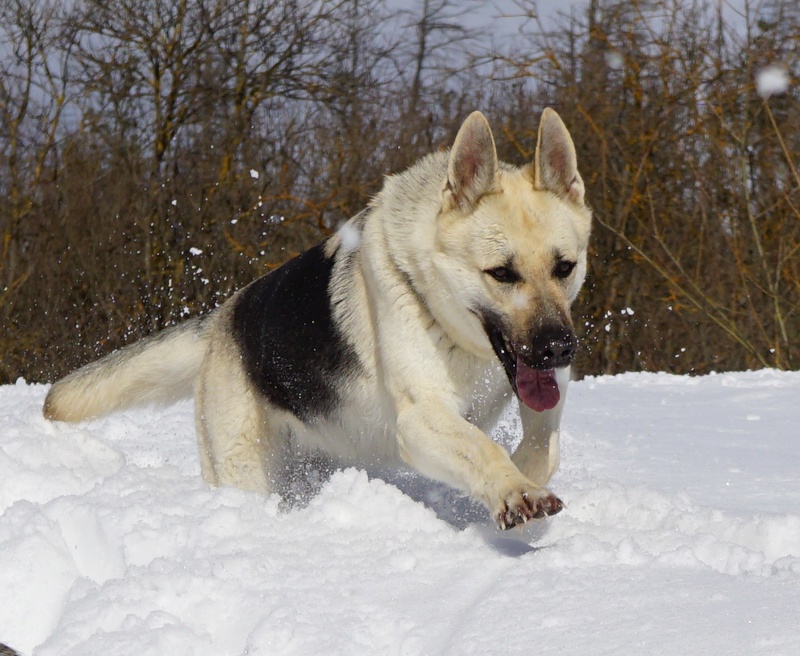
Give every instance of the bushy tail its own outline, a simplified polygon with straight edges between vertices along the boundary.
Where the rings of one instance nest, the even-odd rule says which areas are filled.
[[[45,417],[51,420],[75,422],[132,406],[150,403],[167,405],[192,395],[193,382],[199,371],[207,346],[206,341],[205,318],[195,318],[114,352],[73,372],[54,384],[47,395],[43,410]]]

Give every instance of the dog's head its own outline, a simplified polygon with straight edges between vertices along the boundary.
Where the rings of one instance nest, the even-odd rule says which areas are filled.
[[[484,116],[476,111],[462,125],[449,156],[447,179],[442,191],[433,263],[448,286],[447,293],[462,316],[461,325],[454,328],[478,349],[489,347],[500,360],[519,399],[537,412],[555,407],[560,397],[554,370],[570,365],[578,346],[569,311],[585,277],[591,214],[584,201],[584,185],[577,169],[576,152],[569,133],[557,113],[547,108],[542,115],[534,160],[520,169],[498,162],[492,133]],[[456,319],[455,312],[450,318],[451,327]]]

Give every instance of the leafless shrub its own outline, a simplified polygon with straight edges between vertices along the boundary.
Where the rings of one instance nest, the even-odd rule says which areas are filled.
[[[0,380],[45,380],[155,329],[214,307],[231,292],[319,240],[364,206],[388,172],[398,171],[429,151],[448,145],[465,114],[478,107],[491,116],[502,157],[519,163],[533,156],[537,117],[545,105],[554,105],[571,129],[597,220],[587,288],[579,304],[586,346],[579,367],[582,374],[647,369],[692,372],[767,366],[795,368],[800,357],[800,209],[798,73],[800,10],[794,0],[764,0],[737,15],[707,3],[672,0],[594,2],[552,24],[538,19],[536,2],[519,0],[513,12],[523,32],[518,38],[494,39],[469,18],[486,3],[420,0],[410,9],[394,12],[384,0],[264,0],[128,0],[63,2],[9,0],[0,4],[0,283]],[[773,76],[757,84],[764,69]]]

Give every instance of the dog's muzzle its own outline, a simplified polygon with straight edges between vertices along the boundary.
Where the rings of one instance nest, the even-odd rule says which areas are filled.
[[[558,404],[561,395],[556,378],[556,369],[568,366],[574,358],[578,340],[570,328],[557,324],[549,324],[542,327],[525,343],[519,344],[507,337],[502,325],[498,320],[484,315],[484,327],[493,349],[504,368],[514,391],[522,403],[536,411],[541,412],[554,408]]]

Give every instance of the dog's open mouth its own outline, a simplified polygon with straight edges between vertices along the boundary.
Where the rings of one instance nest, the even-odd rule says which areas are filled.
[[[511,384],[520,401],[530,408],[538,412],[542,412],[554,408],[560,400],[560,392],[556,378],[555,368],[541,369],[528,366],[523,362],[501,330],[491,322],[485,322],[485,328],[493,349],[504,368]]]

